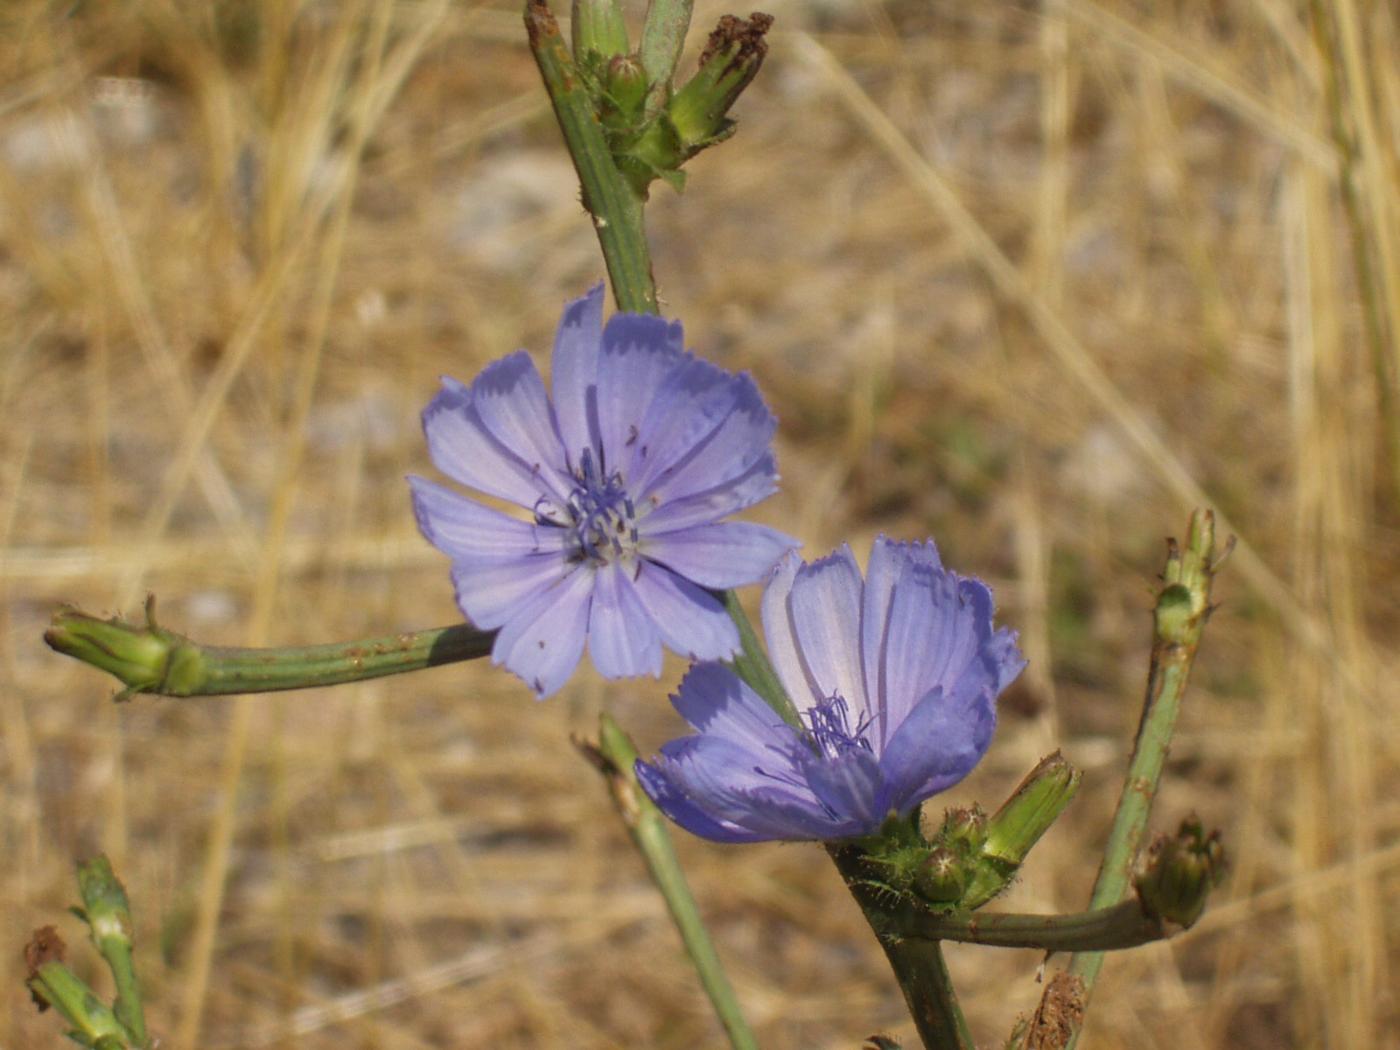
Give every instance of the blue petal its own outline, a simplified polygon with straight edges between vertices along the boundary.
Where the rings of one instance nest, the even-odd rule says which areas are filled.
[[[860,632],[862,581],[859,569],[849,547],[844,544],[832,555],[806,565],[798,571],[788,602],[798,649],[821,699],[839,695],[847,701],[853,720],[858,724],[871,716],[872,710],[866,696],[860,649]]]
[[[502,444],[483,423],[474,404],[472,390],[444,376],[443,388],[423,411],[422,420],[430,457],[439,470],[465,485],[484,493],[504,499],[526,508],[532,508],[547,488],[533,468],[517,451]]]
[[[717,661],[694,664],[682,681],[672,703],[679,714],[698,731],[724,739],[758,754],[771,750],[796,754],[795,748],[810,751],[789,726],[745,683],[727,667]]]
[[[669,322],[653,315],[615,314],[608,322],[603,333],[601,354],[598,365],[597,396],[598,427],[607,471],[621,470],[628,478],[641,441],[641,429],[645,416],[665,378],[684,361],[682,328],[679,322]]]
[[[706,361],[683,354],[656,392],[639,428],[639,435],[626,476],[635,499],[641,502],[655,482],[668,470],[679,467],[716,429],[735,408],[736,398],[732,385],[736,377]],[[724,479],[714,478],[710,485]]]
[[[924,543],[901,543],[890,541],[881,533],[874,541],[866,574],[862,611],[861,640],[863,667],[867,691],[876,708],[876,731],[874,735],[878,749],[888,737],[891,730],[886,717],[886,656],[893,595],[898,582],[917,563],[937,569],[940,565],[938,553],[932,541]]]
[[[796,769],[777,754],[764,766],[755,766],[753,752],[716,736],[700,735],[674,740],[664,746],[654,765],[666,773],[675,787],[712,819],[742,827],[766,839],[789,840],[821,840],[851,836],[854,824],[836,818],[824,807]]]
[[[763,578],[785,552],[797,546],[799,542],[782,533],[761,525],[739,522],[725,522],[697,526],[659,535],[646,534],[639,548],[648,559],[663,564],[681,576],[712,589],[729,589],[750,584]]]
[[[487,365],[471,385],[472,403],[482,424],[502,446],[512,451],[539,480],[539,493],[550,492],[561,500],[566,500],[573,486],[554,415],[543,383],[529,355],[522,350]]]
[[[673,821],[695,835],[718,842],[737,843],[763,841],[766,837],[727,821],[722,821],[709,815],[687,797],[666,771],[638,759],[634,767],[639,783],[657,806]]]
[[[659,564],[644,561],[633,584],[665,646],[690,660],[723,660],[731,657],[741,648],[737,630],[719,598]]]
[[[435,546],[455,561],[471,558],[492,559],[511,559],[536,554],[562,554],[566,531],[524,522],[482,505],[438,484],[416,476],[407,479],[411,487],[415,517],[422,533]]]
[[[768,452],[776,422],[748,375],[730,377],[722,389],[729,402],[724,405],[719,398],[707,403],[711,414],[723,413],[703,435],[697,434],[690,448],[677,450],[680,455],[670,456],[665,448],[657,450],[644,469],[633,475],[639,496],[657,498],[662,504],[709,490],[722,483],[740,478]],[[654,436],[644,429],[641,440],[651,442]],[[664,393],[657,398],[658,403],[667,403]],[[655,468],[668,460],[660,472]]]
[[[492,648],[493,662],[505,666],[520,677],[542,698],[558,690],[576,667],[584,648],[594,580],[592,571],[577,567],[569,575],[552,586],[537,592],[503,625]]]
[[[539,592],[553,586],[568,574],[570,567],[560,555],[533,555],[501,562],[469,564],[459,562],[453,565],[451,575],[458,607],[472,624],[481,629],[494,629],[514,618],[521,606]]]
[[[790,604],[791,591],[798,572],[803,564],[795,552],[790,552],[779,561],[766,585],[761,606],[761,616],[768,655],[786,692],[800,714],[825,698],[821,696],[802,659],[792,619]]]
[[[916,804],[962,780],[976,765],[988,749],[995,727],[994,695],[987,691],[969,695],[949,695],[940,687],[935,687],[915,705],[912,711],[896,729],[881,755],[880,762],[885,779],[885,806],[905,814]]]
[[[707,490],[661,504],[654,494],[637,506],[640,517],[639,530],[645,533],[659,533],[673,531],[693,525],[714,522],[753,505],[773,494],[777,489],[777,476],[773,455],[768,451],[742,475]]]
[[[604,289],[600,282],[583,297],[569,302],[564,309],[556,334],[551,367],[553,394],[561,439],[571,467],[577,468],[579,452],[586,447],[599,448],[591,389],[597,383]]]
[[[658,677],[662,666],[661,642],[651,618],[636,592],[625,568],[617,562],[597,570],[588,630],[588,646],[594,665],[605,678],[633,677],[646,674]]]
[[[809,785],[822,804],[840,821],[859,829],[845,834],[868,834],[877,830],[889,810],[880,808],[881,764],[869,750],[853,748],[837,756],[817,755],[809,750],[802,759],[801,768]]]

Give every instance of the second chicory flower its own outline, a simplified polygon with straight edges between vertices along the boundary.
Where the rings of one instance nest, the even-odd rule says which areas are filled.
[[[469,387],[449,378],[422,416],[430,454],[436,467],[465,486],[524,508],[530,520],[517,519],[426,479],[411,477],[415,514],[425,537],[450,556],[458,605],[475,626],[499,631],[491,654],[543,697],[561,688],[588,645],[595,667],[608,678],[660,673],[663,645],[694,660],[726,660],[739,649],[738,633],[715,592],[759,581],[795,540],[760,525],[720,521],[775,492],[776,472],[770,444],[775,422],[748,375],[734,375],[683,351],[681,325],[654,316],[617,314],[602,326],[602,286],[565,307],[553,347],[553,401],[528,354],[521,350],[487,366]]]
[[[996,697],[1026,666],[1011,631],[994,629],[992,596],[985,584],[943,569],[933,543],[903,544],[877,538],[864,581],[849,547],[808,565],[789,553],[764,592],[762,617],[772,662],[803,723],[801,731],[783,721],[729,669],[717,663],[697,664],[682,682],[673,704],[700,733],[667,743],[654,763],[638,762],[635,770],[644,789],[668,816],[695,834],[718,841],[835,840],[874,834],[889,815],[906,816],[917,804],[965,778],[987,750],[994,729]]]

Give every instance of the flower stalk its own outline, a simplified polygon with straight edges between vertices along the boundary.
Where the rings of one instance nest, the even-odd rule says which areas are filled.
[[[1211,592],[1214,576],[1229,553],[1230,543],[1216,553],[1214,517],[1210,510],[1199,509],[1192,513],[1184,547],[1170,539],[1163,581],[1154,612],[1154,635],[1145,699],[1133,753],[1089,906],[1092,911],[1118,904],[1129,888],[1133,867],[1162,774],[1185,688],[1212,607]],[[1083,982],[1083,1004],[1087,1005],[1104,960],[1102,951],[1086,950],[1075,953],[1068,972]],[[1082,1026],[1076,1022],[1067,1045],[1072,1050]]]
[[[744,1017],[684,875],[665,818],[639,786],[634,769],[639,755],[631,739],[609,715],[601,716],[599,743],[579,743],[584,755],[605,777],[616,809],[666,904],[705,990],[734,1050],[757,1050],[757,1042]]]
[[[115,618],[106,621],[72,609],[60,609],[43,637],[51,648],[116,676],[125,687],[116,698],[119,702],[146,693],[180,698],[267,692],[345,684],[482,657],[489,654],[494,634],[459,625],[346,642],[302,647],[251,648],[206,646],[157,624],[154,595],[147,598],[144,625]]]
[[[77,872],[82,906],[72,911],[87,924],[93,942],[110,971],[116,991],[115,1001],[110,1007],[100,1000],[93,989],[64,963],[66,946],[52,925],[35,930],[23,953],[28,971],[26,983],[40,1011],[51,1008],[70,1026],[67,1035],[76,1044],[96,1050],[146,1050],[152,1044],[146,1028],[140,989],[132,961],[132,924],[126,892],[105,856],[80,865]]]

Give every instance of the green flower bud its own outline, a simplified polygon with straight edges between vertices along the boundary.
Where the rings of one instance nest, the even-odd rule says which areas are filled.
[[[605,127],[633,130],[641,119],[648,91],[647,73],[636,55],[615,55],[608,61],[603,78],[604,93],[600,109],[600,115]]]
[[[1190,927],[1203,912],[1210,889],[1222,880],[1225,868],[1225,855],[1218,830],[1206,833],[1200,821],[1193,815],[1183,821],[1175,836],[1157,836],[1148,851],[1143,871],[1135,878],[1135,886],[1144,910],[1153,916],[1184,928]]]
[[[914,876],[913,891],[926,902],[938,905],[954,905],[963,895],[967,880],[964,862],[954,851],[945,847],[936,847],[927,854]]]
[[[767,53],[765,36],[773,21],[771,16],[756,11],[748,21],[725,15],[711,35],[700,59],[700,66],[695,76],[673,95],[666,110],[687,157],[732,134],[734,126],[726,114],[757,73]]]
[[[1057,751],[1042,760],[1023,780],[1016,790],[987,822],[983,851],[988,856],[1018,867],[1034,845],[1052,825],[1077,792],[1081,774]]]
[[[154,617],[154,599],[151,595],[146,602],[146,625],[138,626],[115,619],[102,620],[71,609],[57,611],[43,638],[53,649],[104,670],[121,680],[127,686],[116,699],[124,700],[137,693],[158,691],[177,696],[202,674],[203,655],[182,636],[158,627]]]

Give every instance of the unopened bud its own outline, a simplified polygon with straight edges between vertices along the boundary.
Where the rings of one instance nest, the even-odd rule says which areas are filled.
[[[1203,912],[1210,890],[1222,880],[1225,868],[1225,855],[1218,830],[1206,833],[1200,821],[1193,816],[1183,821],[1176,835],[1159,835],[1148,850],[1144,868],[1135,881],[1138,896],[1145,910],[1151,915],[1184,928],[1191,926]]]
[[[987,822],[983,853],[1008,864],[1019,866],[1039,839],[1052,825],[1077,792],[1081,774],[1057,751],[1043,759],[1023,780],[1014,792]]]
[[[646,72],[636,55],[614,55],[608,62],[604,75],[604,96],[600,114],[605,125],[629,129],[633,128],[641,118],[648,90],[648,81]]]
[[[43,638],[50,647],[114,675],[127,687],[116,698],[121,701],[141,692],[159,692],[169,695],[188,695],[189,685],[202,675],[202,654],[181,635],[159,628],[154,619],[154,600],[151,596],[146,603],[146,624],[141,626],[114,619],[102,620],[71,609],[59,610]]]
[[[925,901],[936,904],[954,904],[961,898],[967,881],[963,862],[953,850],[943,847],[935,847],[926,857],[914,875],[913,890]]]
[[[772,16],[756,11],[748,20],[725,15],[711,35],[701,58],[699,70],[672,98],[667,107],[667,113],[688,156],[732,133],[734,124],[725,115],[757,73],[767,54],[766,34],[773,22]]]

